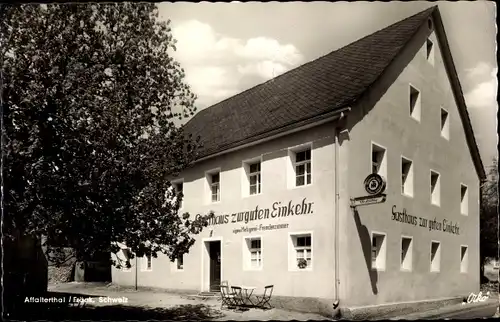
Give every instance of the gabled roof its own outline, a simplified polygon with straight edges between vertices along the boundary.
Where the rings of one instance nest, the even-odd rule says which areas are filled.
[[[251,142],[269,135],[273,135],[299,124],[303,125],[309,120],[317,120],[323,116],[344,108],[353,105],[370,86],[375,82],[411,39],[423,23],[437,10],[437,5],[398,22],[317,59],[302,65],[281,75],[200,111],[183,127],[187,133],[200,138],[203,145],[197,158],[201,159]],[[467,116],[465,128],[472,130]]]

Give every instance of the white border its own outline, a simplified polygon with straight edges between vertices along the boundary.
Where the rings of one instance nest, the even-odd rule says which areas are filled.
[[[424,45],[424,56],[427,62],[434,66],[435,60],[434,62],[435,54],[435,46],[436,46],[432,40],[431,41],[431,36],[433,32],[430,33],[429,38],[428,36]],[[429,41],[432,45],[431,49],[430,58],[427,57],[427,41]]]
[[[242,177],[241,194],[242,198],[249,198],[261,195],[263,194],[263,157],[262,153],[260,156],[243,160],[242,163]],[[258,162],[256,161],[260,162],[260,175],[261,179],[260,184],[260,192],[256,194],[250,194],[250,189],[249,176],[247,172],[247,168],[249,168],[249,165]]]
[[[171,272],[178,273],[186,272],[185,271],[184,265],[182,269],[178,269],[178,260],[177,258],[173,261],[175,262],[171,262]],[[183,256],[182,254],[184,261],[186,256],[186,254],[185,254]],[[185,263],[182,264],[185,265]]]
[[[446,109],[441,105],[440,107],[439,122],[440,136],[444,139],[448,141],[450,140],[450,120],[451,116],[448,110]],[[447,113],[447,120],[446,118],[447,126],[448,137],[444,136],[443,133],[443,129],[441,129],[441,120],[442,122],[441,114],[443,110]]]
[[[430,201],[431,205],[433,205],[437,207],[441,207],[441,175],[438,171],[431,169],[430,168],[429,177],[429,183]],[[437,204],[433,202],[432,193],[432,173],[434,173],[438,174],[438,180],[437,184],[439,185],[439,199]]]
[[[441,245],[442,247],[441,241],[435,240],[431,240],[430,246],[429,251],[430,249],[429,258],[429,271],[432,273],[440,273],[441,263]],[[438,266],[438,270],[432,270],[432,247],[433,243],[438,243],[439,245],[437,252],[438,258],[439,259]]]
[[[242,260],[242,267],[243,271],[262,271],[264,266],[264,246],[263,239],[262,235],[247,235],[242,237],[242,246],[243,250],[242,255],[243,253]],[[250,253],[247,243],[247,239],[260,239],[261,245],[261,266],[258,268],[252,268],[251,266],[249,253]]]
[[[413,236],[403,235],[401,235],[400,244],[400,262],[399,260],[400,267],[400,271],[405,272],[412,272],[413,268],[413,240],[414,242]],[[403,239],[409,239],[411,240],[409,248],[411,248],[411,251],[410,256],[411,256],[410,260],[410,264],[411,264],[409,269],[407,268],[403,268],[402,257],[402,252],[401,254],[403,243]],[[407,255],[408,257],[408,252]]]
[[[469,258],[469,250],[468,245],[460,245],[460,256],[459,254],[460,262],[460,273],[462,274],[466,274],[468,273],[469,263],[468,256]],[[465,266],[466,270],[464,271],[462,271],[462,247],[466,247],[467,248],[466,253],[466,264]]]
[[[370,141],[370,145],[369,166],[369,170],[368,174],[372,174],[372,166],[373,166],[372,162],[373,150],[373,145],[375,145],[380,148],[384,149],[385,153],[384,152],[384,157],[383,164],[385,160],[385,164],[384,171],[386,173],[381,176],[385,178],[386,184],[386,191],[387,191],[389,187],[388,172],[388,149],[384,146],[372,140]]]
[[[314,153],[313,140],[308,142],[304,143],[287,148],[287,187],[289,190],[310,187],[314,184],[314,168],[313,164],[314,160]],[[310,161],[311,167],[311,184],[305,184],[301,186],[296,186],[296,177],[295,160],[293,157],[296,153],[301,152],[309,148],[311,152],[311,157]]]
[[[288,272],[294,271],[303,272],[312,272],[314,265],[314,254],[315,252],[313,231],[296,231],[294,232],[288,232],[287,236],[288,240],[287,244],[288,246]],[[303,236],[306,235],[310,235],[311,239],[311,266],[304,269],[298,268],[295,259],[295,254],[294,250],[295,250],[293,243],[292,236]],[[293,264],[292,266],[292,256],[293,258]]]
[[[468,216],[469,208],[469,187],[465,184],[461,182],[460,185],[460,214],[464,216]],[[465,212],[462,211],[462,187],[463,185],[466,189],[466,195],[465,195],[467,207]]]
[[[413,198],[414,196],[415,189],[414,188],[414,161],[408,158],[401,154],[400,163],[400,186],[404,185],[403,184],[402,179],[403,166],[402,165],[402,159],[404,159],[411,162],[410,172],[412,173],[412,177],[411,188],[412,194],[408,194],[408,193],[402,191],[402,187],[401,190],[401,195],[405,196],[409,198]],[[407,179],[408,181],[408,176]]]
[[[408,95],[407,97],[409,105],[407,106],[408,108],[409,116],[414,120],[419,123],[421,123],[422,115],[422,91],[412,83],[410,82],[409,81],[408,90]],[[418,107],[419,109],[418,114],[418,119],[414,116],[412,115],[411,110],[411,87],[418,91],[419,95],[417,101],[419,105]]]
[[[378,231],[371,231],[370,237],[370,269],[373,271],[381,272],[385,272],[387,265],[387,233],[382,232]],[[383,252],[384,256],[383,261],[383,268],[373,267],[371,266],[372,264],[372,258],[373,236],[374,234],[378,235],[382,235],[384,236],[383,247]]]
[[[217,204],[221,202],[222,200],[222,174],[221,167],[218,167],[205,171],[205,197],[206,195],[205,203],[208,204]],[[218,172],[219,174],[219,201],[216,202],[212,202],[211,186],[210,185],[208,180],[209,178],[208,176],[216,173]]]

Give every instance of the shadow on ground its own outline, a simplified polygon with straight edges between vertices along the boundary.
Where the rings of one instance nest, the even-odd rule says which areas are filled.
[[[60,321],[79,321],[83,320],[100,321],[154,320],[171,320],[175,321],[184,320],[209,320],[225,316],[222,312],[213,309],[203,304],[191,305],[181,305],[169,308],[159,308],[137,307],[127,305],[115,304],[102,304],[99,306],[87,303],[78,303],[74,301],[75,297],[88,299],[92,298],[96,304],[100,296],[70,293],[49,292],[44,298],[58,299],[58,302],[46,303],[21,303],[14,312],[4,317],[10,320],[22,320],[26,321],[37,320]]]

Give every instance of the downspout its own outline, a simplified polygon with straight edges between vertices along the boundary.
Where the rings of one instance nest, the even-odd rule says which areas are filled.
[[[339,203],[340,199],[339,186],[339,142],[339,138],[342,126],[342,122],[345,120],[345,116],[344,112],[342,112],[335,128],[335,139],[334,174],[335,178],[334,179],[335,199],[334,233],[334,262],[335,260],[334,267],[334,276],[335,284],[334,291],[335,289],[333,307],[334,311],[334,315],[338,315],[340,310],[339,307],[340,302],[339,295],[339,286],[340,282],[339,275],[339,229],[339,222],[340,210]],[[350,112],[350,109],[346,110]]]

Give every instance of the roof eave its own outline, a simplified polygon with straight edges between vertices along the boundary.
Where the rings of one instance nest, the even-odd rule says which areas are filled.
[[[201,157],[194,162],[196,163],[201,162],[218,156],[239,150],[278,138],[287,135],[320,125],[329,122],[336,120],[346,113],[350,112],[351,108],[350,106],[345,106],[311,118],[305,119],[289,124],[277,129],[259,134],[245,139],[239,142],[237,142],[212,152],[209,154]]]
[[[450,80],[452,90],[464,128],[467,142],[478,175],[481,180],[486,180],[486,173],[481,158],[469,117],[465,100],[458,76],[453,60],[440,12],[438,6],[432,14],[434,21],[436,36],[438,40],[443,58],[444,65]]]

